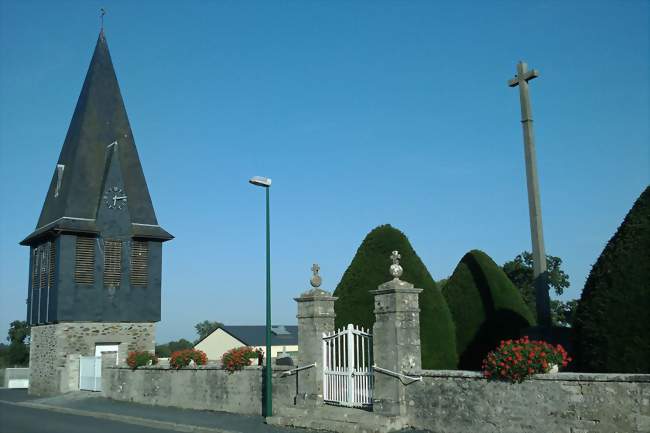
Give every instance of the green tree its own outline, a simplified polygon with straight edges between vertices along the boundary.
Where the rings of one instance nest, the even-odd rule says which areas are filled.
[[[514,260],[506,262],[502,267],[507,276],[518,289],[533,315],[537,320],[536,299],[533,274],[533,258],[531,252],[525,251],[516,256]],[[564,290],[570,286],[569,277],[561,268],[562,260],[558,257],[547,255],[547,274],[549,286],[558,295],[562,295]]]
[[[25,343],[19,342],[12,342],[9,346],[7,350],[7,357],[8,365],[17,367],[26,366],[29,364],[29,347]]]
[[[445,290],[444,289],[444,287],[447,283],[449,279],[449,277],[436,281],[436,284],[441,291]]]
[[[30,335],[30,328],[26,321],[15,320],[10,323],[10,327],[8,333],[7,339],[10,343],[17,342],[24,343],[26,338]]]
[[[551,312],[552,322],[553,326],[566,327],[572,327],[576,309],[577,305],[577,299],[573,299],[565,302],[560,300],[551,300]]]
[[[176,341],[171,341],[167,343],[155,346],[155,352],[158,357],[166,358],[170,357],[171,353],[181,350],[192,348],[194,345],[193,343],[185,339],[181,339]]]
[[[574,346],[577,366],[581,371],[623,373],[650,373],[650,187],[647,187],[636,201],[614,235],[607,244],[591,270],[578,303],[574,323]]]
[[[196,324],[195,327],[197,333],[199,337],[197,342],[205,338],[211,333],[218,328],[223,325],[221,322],[204,320],[204,321]]]
[[[501,340],[519,337],[521,329],[528,327],[534,323],[534,317],[524,302],[519,292],[499,266],[484,252],[473,249],[462,258],[445,286],[443,292],[454,320],[456,331],[456,344],[460,369],[476,370],[480,369],[482,361],[489,351],[494,349]]]
[[[10,343],[9,345],[4,347],[0,354],[1,359],[0,364],[7,366],[27,366],[29,363],[29,347],[25,342],[30,333],[30,328],[25,321],[19,321],[17,320],[10,323],[7,339]]]
[[[412,283],[415,287],[423,289],[419,296],[421,348],[422,352],[422,366],[426,369],[454,369],[456,364],[456,355],[453,323],[445,301],[428,271],[403,233],[389,225],[382,225],[372,230],[364,239],[334,292],[338,299],[335,304],[337,328],[353,323],[371,329],[374,323],[374,297],[369,291],[375,289],[381,284],[391,279],[389,272],[391,251],[397,250],[401,255],[401,264],[404,270],[401,279]]]
[[[3,369],[10,366],[7,354],[8,350],[8,346],[3,343],[0,343],[0,380],[2,380],[1,371]]]

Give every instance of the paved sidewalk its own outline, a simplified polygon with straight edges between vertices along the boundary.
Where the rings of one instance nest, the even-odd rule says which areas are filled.
[[[238,415],[220,412],[189,410],[168,407],[152,406],[111,400],[99,396],[98,393],[82,392],[44,398],[29,396],[25,390],[18,390],[0,389],[0,403],[15,405],[35,409],[47,410],[67,414],[97,418],[174,431],[202,433],[317,433],[309,430],[276,427],[264,424],[264,419],[260,416],[252,416]]]

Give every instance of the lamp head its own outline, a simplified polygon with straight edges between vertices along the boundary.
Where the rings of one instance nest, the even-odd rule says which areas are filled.
[[[249,184],[250,183],[254,185],[265,187],[267,188],[271,186],[272,180],[269,178],[259,176],[255,176],[249,180]]]

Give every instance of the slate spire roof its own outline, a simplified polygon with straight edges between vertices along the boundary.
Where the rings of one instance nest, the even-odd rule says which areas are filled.
[[[121,168],[125,192],[128,197],[128,207],[134,236],[164,241],[174,238],[159,226],[156,217],[141,165],[103,29],[99,35],[93,55],[47,194],[36,228],[21,244],[28,245],[35,243],[43,236],[53,232],[77,232],[97,233],[95,222],[102,200],[106,169],[112,143],[117,142],[116,149]]]

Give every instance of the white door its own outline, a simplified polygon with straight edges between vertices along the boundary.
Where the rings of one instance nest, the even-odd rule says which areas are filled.
[[[103,353],[108,352],[115,352],[116,354],[116,365],[118,365],[119,344],[96,344],[95,355],[97,357],[101,357]]]
[[[101,357],[89,356],[80,356],[79,385],[80,390],[101,391]]]

